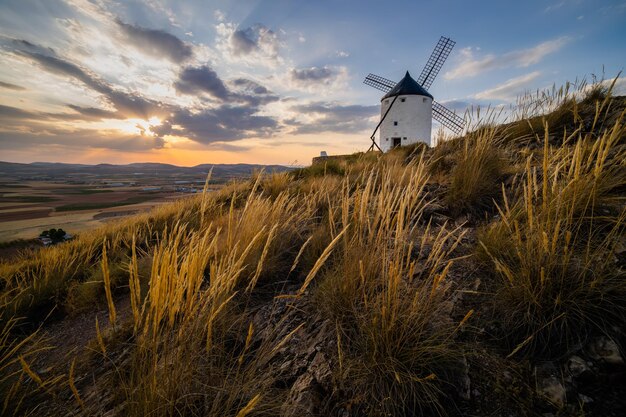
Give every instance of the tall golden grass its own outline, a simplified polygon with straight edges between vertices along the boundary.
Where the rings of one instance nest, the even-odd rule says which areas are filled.
[[[416,146],[383,154],[363,154],[285,174],[256,173],[250,180],[230,184],[222,190],[183,200],[146,214],[109,225],[61,245],[26,254],[15,261],[1,263],[0,391],[6,399],[3,413],[17,415],[40,409],[44,400],[81,415],[115,413],[132,416],[217,415],[278,415],[290,389],[272,378],[272,361],[307,323],[273,338],[251,324],[255,306],[287,298],[292,309],[305,302],[336,326],[329,337],[338,344],[331,354],[339,365],[332,375],[338,391],[351,394],[350,404],[363,416],[446,412],[446,403],[471,350],[459,337],[474,319],[474,309],[458,304],[455,289],[466,284],[455,266],[473,252],[483,268],[477,272],[490,289],[482,314],[491,306],[494,313],[488,319],[502,326],[512,354],[540,354],[547,345],[557,354],[594,332],[605,332],[625,319],[626,279],[612,256],[623,234],[626,216],[623,192],[626,182],[623,113],[606,130],[610,93],[597,95],[593,118],[581,121],[591,102],[573,103],[562,93],[559,114],[542,119],[542,147],[519,148],[529,134],[537,136],[535,108],[523,110],[518,125],[502,128],[490,122],[478,125],[467,137],[446,142],[433,151]],[[18,316],[32,328],[54,313],[58,319],[98,304],[109,309],[108,325],[95,320],[96,330],[90,353],[76,352],[61,373],[43,377],[34,365],[46,345],[37,336],[17,329]],[[468,247],[472,233],[453,217],[466,213],[481,213],[477,247]],[[431,220],[433,187],[443,191],[443,201],[452,219],[447,223]],[[575,127],[551,132],[549,123],[565,121]],[[502,185],[504,174],[516,179]]]
[[[626,275],[617,265],[614,253],[623,235],[626,217],[624,190],[626,186],[626,149],[621,141],[625,132],[622,113],[615,125],[597,138],[582,134],[579,128],[564,139],[564,145],[555,147],[549,144],[550,133],[546,121],[543,151],[537,165],[532,156],[528,158],[519,192],[511,202],[503,192],[504,204],[499,208],[500,220],[493,223],[481,234],[481,249],[498,277],[493,301],[505,333],[517,352],[557,354],[585,340],[589,333],[608,332],[611,325],[623,322],[625,317]]]

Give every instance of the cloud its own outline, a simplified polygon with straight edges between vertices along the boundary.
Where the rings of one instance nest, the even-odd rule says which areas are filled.
[[[350,56],[350,53],[342,50],[338,50],[340,51],[336,51],[336,56],[340,58],[346,58]]]
[[[259,106],[280,99],[266,88],[257,82],[243,78],[232,80],[233,90],[229,88],[209,66],[185,67],[179,74],[179,78],[175,83],[175,88],[187,94],[209,94],[223,103],[215,108],[185,108],[148,99],[137,93],[123,91],[115,88],[88,70],[55,55],[48,55],[19,49],[15,53],[35,63],[48,72],[80,81],[87,87],[101,94],[113,110],[67,104],[74,113],[62,113],[58,114],[30,112],[6,106],[0,107],[0,116],[23,120],[18,124],[13,124],[14,130],[27,130],[39,137],[45,132],[46,136],[52,132],[42,120],[47,119],[91,121],[101,119],[124,119],[136,117],[146,120],[155,115],[162,119],[162,125],[139,129],[143,134],[143,144],[148,139],[152,139],[151,146],[161,147],[165,146],[164,138],[168,135],[182,136],[199,143],[206,144],[217,142],[233,141],[245,138],[272,136],[280,127],[278,121],[272,117],[258,114]]]
[[[270,67],[274,67],[282,62],[279,54],[282,43],[278,36],[275,32],[264,25],[258,24],[245,28],[239,28],[234,23],[221,22],[216,27],[217,37],[216,41],[217,47],[227,58],[248,63],[252,65],[262,65]]]
[[[311,82],[315,83],[322,82],[328,82],[336,76],[336,72],[330,68],[326,66],[322,67],[313,67],[301,69],[291,69],[291,75],[292,79],[298,82],[308,83]]]
[[[95,108],[84,108],[72,105],[67,106],[76,112],[72,113],[55,113],[31,111],[9,106],[0,105],[0,120],[2,120],[5,128],[9,125],[14,127],[22,125],[24,120],[36,122],[46,122],[52,120],[74,121],[87,120],[97,120],[107,118],[120,118],[117,113]]]
[[[184,69],[179,75],[179,79],[175,82],[174,86],[178,92],[189,95],[197,95],[208,94],[221,102],[240,103],[245,104],[256,110],[261,105],[279,100],[278,96],[274,95],[265,87],[251,80],[241,78],[233,80],[230,84],[238,91],[231,91],[214,70],[205,65],[200,67],[189,67]]]
[[[9,106],[1,105],[0,103],[0,119],[31,119],[36,117],[36,113],[21,109]]]
[[[78,113],[82,115],[86,116],[86,119],[114,119],[125,118],[119,112],[102,109],[91,107],[83,107],[75,105],[69,104],[68,107]]]
[[[474,97],[478,99],[489,100],[496,100],[511,101],[528,89],[529,85],[542,74],[538,71],[534,71],[534,72],[518,77],[510,79],[503,83],[493,88],[477,93]]]
[[[0,87],[3,88],[17,91],[21,91],[25,90],[25,88],[17,85],[5,82],[0,81]]]
[[[175,82],[174,86],[179,93],[196,95],[200,92],[207,93],[213,97],[224,101],[229,95],[229,91],[217,74],[208,66],[204,65],[199,67],[188,67],[183,69],[179,75],[179,79]]]
[[[252,38],[253,34],[252,30],[253,29],[249,28],[244,31],[240,30],[236,30],[231,36],[231,43],[233,47],[233,53],[236,55],[246,55],[258,50],[257,41]]]
[[[307,68],[292,68],[288,74],[288,81],[295,88],[303,88],[311,92],[320,93],[325,92],[327,93],[344,87],[348,80],[348,73],[347,68],[343,66],[337,67],[324,66],[320,67],[315,66]]]
[[[461,59],[456,67],[445,73],[444,78],[449,79],[455,79],[472,77],[482,73],[497,69],[501,69],[511,67],[526,67],[538,63],[546,56],[559,50],[567,44],[571,39],[565,36],[559,38],[543,42],[531,48],[513,51],[498,56],[493,54],[489,54],[482,57],[475,57],[475,53],[476,49],[470,48],[465,48],[460,51]]]
[[[226,18],[226,16],[224,12],[218,9],[216,9],[213,14],[215,19],[219,22],[224,22]]]
[[[127,117],[135,117],[148,118],[154,115],[162,114],[164,109],[161,103],[145,98],[138,94],[134,93],[130,93],[115,89],[92,73],[70,62],[56,56],[46,55],[36,52],[31,52],[24,50],[16,51],[16,53],[33,61],[47,71],[58,75],[71,77],[80,81],[88,87],[103,95],[108,102],[113,105],[118,112]]]
[[[243,103],[255,108],[273,102],[280,100],[280,98],[264,86],[252,80],[241,78],[230,81],[230,83],[236,91],[232,92],[230,96],[231,100]]]
[[[189,59],[193,56],[193,51],[190,45],[184,42],[177,37],[169,33],[162,30],[149,29],[125,23],[116,18],[116,23],[127,42],[139,50],[149,55],[159,58],[165,58],[175,63],[183,62]]]
[[[581,0],[561,0],[557,2],[549,5],[544,9],[544,13],[548,13],[559,10],[560,9],[567,5],[569,6],[573,6],[578,5],[583,1]]]
[[[231,81],[234,86],[241,87],[256,94],[268,94],[271,92],[267,88],[254,81],[248,79],[240,78]]]
[[[287,124],[296,128],[293,133],[298,134],[305,134],[326,132],[353,133],[362,131],[368,128],[371,124],[371,119],[379,114],[379,106],[346,105],[330,102],[315,102],[313,103],[293,106],[291,110],[297,113],[299,117],[285,121]],[[298,120],[303,117],[309,120],[304,121]]]
[[[187,137],[197,142],[205,144],[216,142],[231,141],[251,137],[260,137],[273,135],[279,127],[276,120],[270,117],[256,115],[256,109],[242,106],[223,106],[215,109],[206,109],[198,112],[194,112],[184,109],[178,110],[168,122],[168,132],[163,134],[173,134]]]
[[[547,13],[552,11],[557,10],[563,7],[566,3],[566,2],[567,1],[563,0],[556,3],[552,4],[548,6],[544,9],[544,13]]]
[[[161,142],[151,137],[143,137],[139,135],[124,134],[117,131],[106,131],[90,129],[71,130],[56,129],[34,132],[13,131],[13,132],[0,131],[0,149],[9,150],[30,149],[34,147],[38,148],[56,146],[68,148],[85,149],[85,148],[114,150],[130,152],[140,152],[162,147]]]

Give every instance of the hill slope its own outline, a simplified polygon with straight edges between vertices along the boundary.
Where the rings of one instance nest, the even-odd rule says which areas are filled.
[[[3,328],[2,350],[4,413],[18,415],[34,410],[43,415],[269,415],[297,416],[468,415],[519,416],[527,415],[618,416],[626,411],[624,354],[626,307],[625,241],[626,139],[624,99],[596,89],[580,102],[566,99],[550,114],[523,118],[504,126],[481,124],[470,134],[431,149],[401,148],[384,155],[369,153],[289,172],[267,174],[109,226],[62,245],[34,252],[0,266]]]

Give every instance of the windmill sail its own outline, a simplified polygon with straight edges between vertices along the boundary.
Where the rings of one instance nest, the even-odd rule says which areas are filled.
[[[442,36],[436,46],[428,60],[424,68],[417,81],[424,89],[429,89],[440,70],[450,53],[456,42],[448,38]]]
[[[394,88],[397,83],[388,79],[370,73],[363,82],[367,85],[375,88],[379,90],[384,92],[388,92]]]
[[[458,135],[463,131],[465,124],[464,119],[460,117],[453,112],[437,102],[433,101],[432,105],[433,117],[436,120],[442,125],[449,129]]]

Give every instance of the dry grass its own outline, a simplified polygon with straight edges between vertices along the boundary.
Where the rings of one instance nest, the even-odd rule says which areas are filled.
[[[458,152],[457,160],[449,175],[449,182],[445,199],[453,214],[468,213],[479,215],[494,208],[493,202],[499,195],[499,186],[507,169],[507,163],[505,155],[498,145],[495,128],[485,128],[465,138],[462,149]]]
[[[455,341],[455,334],[460,325],[449,318],[451,303],[447,273],[453,261],[452,256],[462,234],[456,231],[420,229],[420,217],[428,203],[424,198],[423,190],[428,180],[425,163],[421,160],[403,167],[397,178],[393,166],[370,171],[352,193],[347,192],[353,187],[346,181],[343,186],[342,204],[335,214],[332,230],[346,230],[331,267],[326,271],[317,294],[320,306],[337,324],[338,341],[343,363],[340,377],[345,385],[351,385],[364,410],[373,415],[405,413],[409,410],[441,410],[442,387],[450,381],[453,370],[462,361],[462,346]]]
[[[484,268],[476,273],[490,289],[480,318],[500,325],[512,354],[560,354],[592,332],[607,332],[626,318],[626,278],[612,255],[623,235],[626,218],[623,193],[626,186],[623,114],[607,130],[611,104],[603,90],[574,103],[566,93],[546,105],[558,110],[536,124],[537,108],[521,109],[522,119],[504,129],[487,120],[466,137],[445,142],[433,150],[416,147],[395,150],[387,154],[359,154],[285,174],[256,174],[251,180],[232,183],[220,191],[178,201],[147,214],[111,224],[68,243],[34,252],[0,265],[1,368],[0,393],[23,414],[56,403],[76,414],[95,415],[113,411],[126,416],[225,415],[278,415],[290,388],[274,379],[268,367],[307,323],[281,334],[280,340],[264,335],[250,323],[254,308],[278,297],[297,310],[303,300],[334,325],[335,352],[323,352],[339,365],[333,374],[334,388],[358,415],[446,414],[470,349],[459,337],[470,333],[475,310],[458,303],[454,290],[467,283],[451,272],[464,254],[476,252]],[[33,364],[42,351],[36,335],[18,331],[15,317],[21,316],[33,329],[54,311],[58,320],[65,313],[87,314],[93,305],[108,306],[110,326],[98,324],[89,352],[75,352],[61,373],[43,376]],[[432,188],[445,190],[445,203],[454,214],[472,213],[483,222],[478,248],[468,247],[467,229],[430,221]],[[541,133],[543,147],[523,147],[525,138]],[[129,309],[117,309],[117,300],[129,298]],[[585,117],[595,97],[593,118]],[[550,122],[560,123],[552,136]],[[517,178],[502,185],[504,175]],[[486,315],[488,305],[496,314]]]
[[[506,199],[500,210],[501,219],[488,227],[481,239],[481,248],[498,278],[493,301],[504,332],[517,352],[557,354],[584,340],[590,332],[608,332],[611,326],[623,322],[625,318],[626,275],[619,267],[614,256],[616,246],[623,235],[626,217],[623,191],[626,184],[626,148],[618,143],[624,132],[624,126],[619,120],[613,128],[595,140],[589,137],[571,136],[564,141],[567,146],[551,147],[548,142],[549,130],[545,125],[545,138],[541,165],[533,166],[532,157],[528,159],[520,192],[516,199],[510,202]]]

